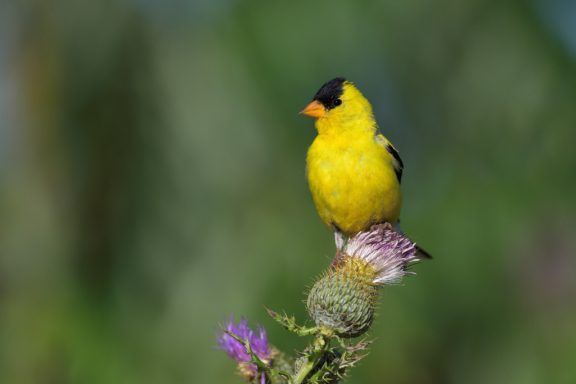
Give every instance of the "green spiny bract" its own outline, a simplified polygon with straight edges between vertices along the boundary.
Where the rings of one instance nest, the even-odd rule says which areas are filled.
[[[370,343],[366,340],[362,340],[355,344],[346,344],[343,339],[336,338],[339,342],[339,346],[328,346],[320,358],[306,376],[304,382],[308,384],[338,384],[347,374],[348,370],[354,366],[363,358],[367,355],[367,349]],[[308,346],[301,354],[295,363],[294,371],[297,372],[301,369],[303,365],[309,362],[313,353],[313,348]]]
[[[322,356],[315,366],[306,377],[305,382],[311,384],[336,384],[342,379],[345,373],[345,368],[341,368],[339,363],[340,363],[341,352],[334,348],[329,348]],[[299,370],[302,364],[306,362],[309,357],[305,354],[310,351],[305,351],[303,356],[300,357],[296,362],[295,367],[295,371]]]
[[[345,257],[339,261],[324,275],[315,283],[309,293],[307,301],[308,312],[318,327],[329,333],[333,333],[342,337],[358,337],[367,331],[372,323],[377,297],[377,287],[373,282],[377,272],[374,267],[362,259],[354,257]]]
[[[293,372],[294,359],[286,355],[282,352],[273,347],[272,348],[272,358],[270,362],[270,366],[273,373],[274,372],[281,371],[290,375],[294,374]],[[273,384],[288,384],[289,380],[284,376],[276,374],[269,378]]]

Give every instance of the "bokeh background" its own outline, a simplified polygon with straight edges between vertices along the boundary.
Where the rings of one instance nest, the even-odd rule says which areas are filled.
[[[306,340],[292,337],[266,316],[265,307],[284,310],[305,321],[304,290],[328,264],[334,251],[332,237],[318,219],[306,186],[304,164],[306,151],[315,134],[312,121],[297,114],[322,83],[336,76],[351,78],[372,101],[381,129],[396,145],[405,161],[403,225],[406,232],[436,257],[415,267],[418,275],[385,290],[371,337],[376,340],[369,356],[353,371],[348,383],[519,383],[576,383],[576,2],[567,0],[370,1],[160,0],[89,1],[59,0],[22,0],[0,2],[0,382],[13,384],[59,383],[239,383],[233,364],[216,346],[215,333],[231,313],[267,327],[271,341],[288,353],[304,347]]]

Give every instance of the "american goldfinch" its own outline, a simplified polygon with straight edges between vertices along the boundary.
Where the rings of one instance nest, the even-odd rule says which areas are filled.
[[[378,132],[378,127],[373,115],[371,104],[351,82],[339,77],[324,84],[301,113],[316,118],[315,125],[318,134],[309,149],[307,156],[307,177],[313,199],[320,217],[325,224],[346,237],[350,237],[362,231],[368,230],[372,225],[387,222],[398,227],[402,198],[400,187],[403,169],[403,164],[398,152],[387,138]]]

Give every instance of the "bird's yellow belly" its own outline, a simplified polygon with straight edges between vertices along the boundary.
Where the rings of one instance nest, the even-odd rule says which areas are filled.
[[[347,235],[352,235],[360,231],[368,229],[372,224],[386,221],[393,223],[399,219],[401,203],[400,185],[386,154],[381,152],[379,146],[373,149],[362,147],[337,149],[325,147],[321,145],[314,145],[309,149],[308,160],[308,179],[313,198],[321,218],[329,226],[334,225]]]

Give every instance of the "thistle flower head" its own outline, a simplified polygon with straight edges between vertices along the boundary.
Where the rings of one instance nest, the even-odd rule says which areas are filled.
[[[370,264],[375,269],[375,275],[373,279],[373,284],[380,285],[398,283],[404,275],[411,273],[407,271],[408,264],[418,261],[416,246],[411,240],[394,230],[390,224],[386,223],[372,226],[370,230],[365,232],[361,232],[349,239],[347,243],[341,247],[341,252],[339,259],[350,257],[358,258]]]
[[[394,230],[390,224],[374,225],[369,231],[359,233],[346,242],[340,237],[336,236],[337,253],[331,269],[314,284],[308,295],[307,304],[308,311],[318,326],[328,331],[333,332],[343,337],[354,337],[359,336],[367,331],[371,325],[377,300],[378,286],[399,282],[404,275],[408,274],[407,269],[408,264],[418,260],[416,246],[409,239]]]
[[[259,326],[256,332],[249,328],[248,323],[246,319],[241,319],[239,323],[235,323],[232,317],[225,325],[224,329],[249,343],[252,350],[263,362],[268,363],[272,356],[272,351],[268,343],[267,335],[265,329]],[[248,380],[252,380],[258,375],[258,371],[255,365],[250,363],[251,357],[243,344],[224,331],[218,338],[218,343],[221,349],[225,351],[230,357],[239,363],[238,367],[241,375]],[[262,374],[260,378],[261,383],[265,383],[265,376]]]

